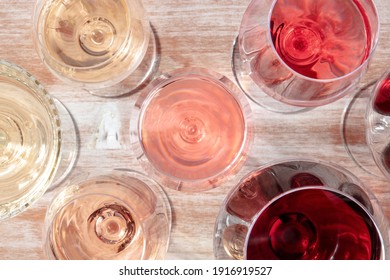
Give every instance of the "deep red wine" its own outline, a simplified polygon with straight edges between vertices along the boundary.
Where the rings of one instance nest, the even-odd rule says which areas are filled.
[[[390,73],[388,76],[381,81],[376,93],[376,94],[373,107],[376,112],[383,115],[390,116]]]
[[[305,188],[284,195],[275,201],[263,211],[254,223],[249,236],[246,251],[246,259],[253,259],[353,259],[380,259],[380,238],[373,222],[366,212],[356,203],[347,197],[329,190]]]
[[[277,52],[285,63],[295,71],[307,77],[318,79],[330,79],[346,75],[359,67],[368,56],[371,48],[371,32],[367,16],[363,8],[357,0],[278,0],[272,12],[270,25],[272,39]]]
[[[378,113],[385,116],[390,116],[390,74],[389,74],[383,78],[379,83],[376,90],[374,97],[373,109]],[[381,160],[384,166],[389,173],[390,171],[390,144],[389,144],[382,150]]]

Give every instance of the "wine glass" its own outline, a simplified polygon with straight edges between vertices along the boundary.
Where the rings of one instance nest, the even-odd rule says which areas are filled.
[[[156,59],[157,55],[155,38],[143,7],[140,0],[121,0],[117,1],[103,0],[37,0],[35,7],[33,20],[34,28],[34,40],[36,48],[42,60],[53,74],[64,81],[82,88],[95,95],[110,97],[118,96],[132,92],[148,81],[157,66]]]
[[[365,119],[366,121],[366,138],[368,146],[375,162],[385,177],[390,179],[390,128],[390,69],[387,69],[377,82],[371,95],[367,106]]]
[[[368,174],[379,179],[385,180],[389,178],[388,164],[387,160],[388,128],[388,118],[386,110],[388,106],[387,96],[390,92],[388,83],[390,70],[388,69],[377,78],[366,86],[358,91],[345,108],[342,117],[341,134],[344,146],[349,156],[356,164],[360,168]]]
[[[239,89],[226,77],[213,71],[203,68],[183,68],[162,75],[151,83],[141,94],[135,105],[131,119],[131,140],[135,155],[146,171],[163,185],[181,191],[194,192],[207,190],[214,187],[235,173],[245,160],[252,140],[252,133],[251,110],[245,97]]]
[[[298,260],[321,259],[382,259],[389,258],[389,225],[376,198],[355,176],[346,170],[336,165],[308,159],[295,159],[270,163],[255,170],[246,175],[230,192],[223,203],[216,222],[214,242],[214,251],[216,259],[294,259]]]
[[[99,174],[91,174],[77,176],[62,186],[52,201],[47,211],[45,220],[46,232],[44,248],[47,258],[52,259],[121,259],[125,260],[156,259],[162,259],[167,251],[171,226],[171,211],[168,199],[162,189],[157,183],[141,173],[130,170],[113,170]]]
[[[376,8],[372,0],[348,0],[344,1],[334,0],[252,0],[244,13],[241,23],[238,36],[234,44],[232,67],[237,81],[242,90],[256,103],[269,110],[284,113],[292,113],[334,102],[353,90],[367,69],[370,60],[377,44],[379,32],[379,22]]]
[[[0,60],[0,156],[0,220],[11,217],[23,211],[40,198],[51,185],[60,183],[69,173],[75,162],[78,150],[75,135],[74,123],[64,105],[51,97],[40,83],[29,73],[24,69],[5,60]]]

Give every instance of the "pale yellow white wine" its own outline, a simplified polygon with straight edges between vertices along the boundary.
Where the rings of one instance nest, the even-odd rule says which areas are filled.
[[[58,166],[60,151],[60,135],[59,120],[56,109],[52,100],[36,80],[23,70],[4,61],[0,61],[0,219],[7,218],[20,212],[43,194],[50,184]]]
[[[117,83],[122,80],[137,68],[145,54],[149,40],[150,30],[140,1],[116,0],[44,0],[39,2],[36,8],[35,19],[37,38],[36,42],[41,56],[50,69],[61,78],[81,83],[87,86],[105,86]]]

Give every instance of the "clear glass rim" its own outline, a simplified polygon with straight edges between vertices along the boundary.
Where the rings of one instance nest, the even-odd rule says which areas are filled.
[[[236,188],[241,185],[253,174],[266,169],[283,164],[286,164],[298,162],[317,164],[328,167],[334,170],[336,170],[342,173],[355,182],[356,182],[363,186],[364,184],[351,172],[345,168],[332,162],[328,162],[321,160],[314,159],[309,157],[301,157],[303,158],[295,157],[285,157],[280,159],[272,160],[264,164],[260,164],[255,167],[250,169],[247,173],[242,176],[238,182],[230,191],[227,195],[225,199],[224,204],[228,201],[234,193]],[[375,196],[368,188],[364,187],[364,189],[369,196],[369,198],[377,200]]]
[[[162,175],[167,177],[174,182],[186,184],[193,184],[195,185],[203,182],[206,183],[222,177],[233,168],[234,169],[240,163],[246,148],[249,148],[253,140],[253,130],[252,111],[246,97],[240,89],[229,79],[225,76],[219,73],[209,69],[200,67],[187,67],[177,69],[161,75],[153,81],[150,84],[141,94],[138,104],[140,105],[139,111],[136,117],[137,121],[135,131],[136,129],[137,142],[149,163],[148,163],[157,174],[153,174],[156,176]],[[153,98],[163,86],[179,79],[181,77],[204,77],[209,78],[225,89],[234,99],[240,107],[245,126],[244,127],[243,141],[237,154],[229,165],[216,174],[205,178],[195,179],[194,180],[177,177],[162,171],[152,165],[142,143],[142,123],[146,109],[150,102]],[[196,192],[205,190],[216,187],[210,184],[210,186],[204,189],[200,188],[192,191],[190,187],[182,189],[182,191]]]

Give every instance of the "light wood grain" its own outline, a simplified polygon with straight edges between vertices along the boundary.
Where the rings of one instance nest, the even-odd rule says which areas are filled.
[[[254,114],[255,130],[255,139],[250,152],[250,158],[235,179],[207,192],[188,194],[166,189],[172,206],[173,216],[173,225],[167,259],[213,259],[213,234],[215,220],[221,204],[227,193],[234,185],[235,181],[253,167],[272,161],[290,157],[296,158],[307,157],[337,163],[357,175],[376,195],[388,218],[390,218],[390,182],[367,173],[357,166],[345,150],[340,134],[342,113],[353,97],[350,95],[334,103],[302,113],[291,115],[285,115],[268,112],[251,103]],[[122,98],[109,99],[101,98],[76,90],[53,77],[40,60],[34,49],[31,32],[31,17],[34,1],[28,0],[0,0],[0,57],[11,61],[25,68],[37,77],[46,87],[51,94],[61,100],[67,107],[75,118],[80,134],[80,152],[75,172],[86,172],[98,169],[107,170],[114,168],[130,168],[143,171],[132,154],[128,135],[130,114],[138,94]],[[144,5],[158,37],[161,49],[161,59],[159,72],[166,72],[180,67],[193,66],[206,67],[225,75],[233,80],[231,68],[231,58],[232,44],[236,36],[242,15],[250,1],[246,0],[144,0]],[[42,245],[44,214],[53,192],[49,192],[26,212],[8,220],[0,222],[0,259],[43,259]],[[380,40],[369,70],[358,87],[362,88],[375,82],[390,64],[390,0],[377,1],[381,19],[381,29]],[[120,113],[122,150],[97,150],[93,145],[102,112],[108,108],[115,108]],[[369,89],[360,97],[367,99]]]

